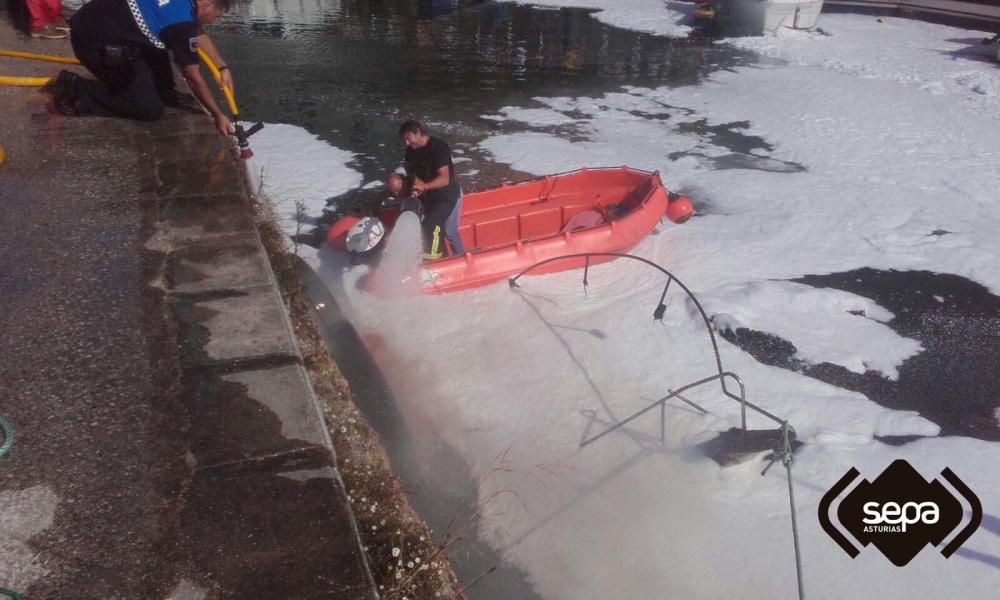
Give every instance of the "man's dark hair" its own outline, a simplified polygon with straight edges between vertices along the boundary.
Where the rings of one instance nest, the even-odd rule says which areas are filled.
[[[423,133],[424,131],[422,124],[418,121],[410,119],[402,123],[399,128],[399,135],[402,136],[411,133]]]

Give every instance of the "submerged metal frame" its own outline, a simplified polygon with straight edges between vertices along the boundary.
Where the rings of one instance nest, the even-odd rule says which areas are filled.
[[[520,287],[517,282],[522,277],[540,266],[563,260],[584,259],[583,285],[586,294],[591,258],[623,258],[637,261],[652,267],[668,277],[654,314],[654,320],[661,320],[666,310],[665,299],[671,283],[676,282],[683,290],[698,309],[710,338],[715,358],[717,373],[713,375],[688,383],[676,389],[668,389],[668,394],[595,435],[585,439],[580,443],[580,447],[586,446],[612,432],[620,429],[632,421],[655,408],[660,407],[660,442],[665,443],[665,404],[675,397],[707,415],[709,411],[683,396],[683,392],[714,381],[719,381],[722,393],[727,397],[741,403],[741,429],[747,431],[746,415],[747,407],[775,422],[780,427],[787,426],[787,421],[746,400],[746,386],[737,374],[724,370],[717,342],[709,319],[700,303],[688,287],[672,273],[656,263],[642,257],[624,253],[592,252],[565,255],[548,259],[534,264],[507,280],[511,289]],[[726,384],[727,378],[733,380],[739,388],[739,395],[730,391]]]
[[[741,428],[746,433],[746,411],[747,407],[779,424],[782,445],[774,450],[771,461],[761,474],[763,476],[774,462],[780,459],[786,469],[799,600],[805,600],[802,565],[792,480],[793,448],[790,441],[794,436],[794,429],[786,421],[747,401],[745,384],[739,376],[723,369],[721,357],[711,324],[703,308],[689,288],[674,275],[659,265],[645,258],[623,253],[578,253],[551,258],[537,263],[508,279],[509,286],[513,289],[519,287],[516,281],[539,266],[561,260],[584,259],[583,285],[586,294],[591,257],[625,258],[641,262],[658,270],[668,277],[653,315],[654,320],[662,320],[666,310],[665,299],[671,283],[676,281],[698,309],[710,337],[716,361],[717,373],[713,375],[688,383],[676,389],[668,389],[668,394],[595,435],[585,439],[580,444],[581,448],[624,426],[658,406],[660,410],[660,440],[662,445],[665,441],[665,403],[675,397],[705,414],[710,412],[682,395],[686,391],[717,380],[724,395],[739,402],[741,406]],[[726,386],[726,378],[731,378],[739,387],[739,396],[729,391]]]

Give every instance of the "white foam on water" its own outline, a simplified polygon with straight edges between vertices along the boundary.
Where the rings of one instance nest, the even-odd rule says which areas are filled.
[[[721,329],[735,330],[740,327],[774,334],[796,345],[795,358],[814,364],[826,362],[840,365],[855,373],[864,373],[870,370],[877,371],[892,381],[898,378],[897,365],[922,350],[920,342],[899,335],[883,323],[895,316],[869,299],[836,289],[821,289],[786,281],[760,281],[729,284],[706,292],[705,308],[713,317],[715,325]]]
[[[690,19],[696,4],[674,0],[503,0],[519,4],[528,4],[543,8],[574,8],[595,9],[594,18],[609,25],[653,34],[680,37],[685,35],[691,31]]]
[[[269,123],[251,139],[255,154],[247,166],[253,185],[270,200],[285,233],[290,236],[311,231],[327,205],[327,200],[361,186],[363,179],[361,173],[346,164],[355,159],[355,154],[329,145],[303,128],[290,125]]]

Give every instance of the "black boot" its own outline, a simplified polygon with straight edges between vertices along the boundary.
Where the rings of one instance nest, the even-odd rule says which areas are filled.
[[[68,116],[76,116],[80,113],[77,108],[77,103],[82,77],[76,73],[65,70],[61,70],[52,86],[54,108],[61,114]]]

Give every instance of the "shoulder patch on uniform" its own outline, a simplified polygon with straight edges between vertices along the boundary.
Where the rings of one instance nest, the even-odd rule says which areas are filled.
[[[198,44],[198,38],[196,37],[191,37],[193,38],[189,38],[189,48],[192,53],[196,53],[197,52]]]

